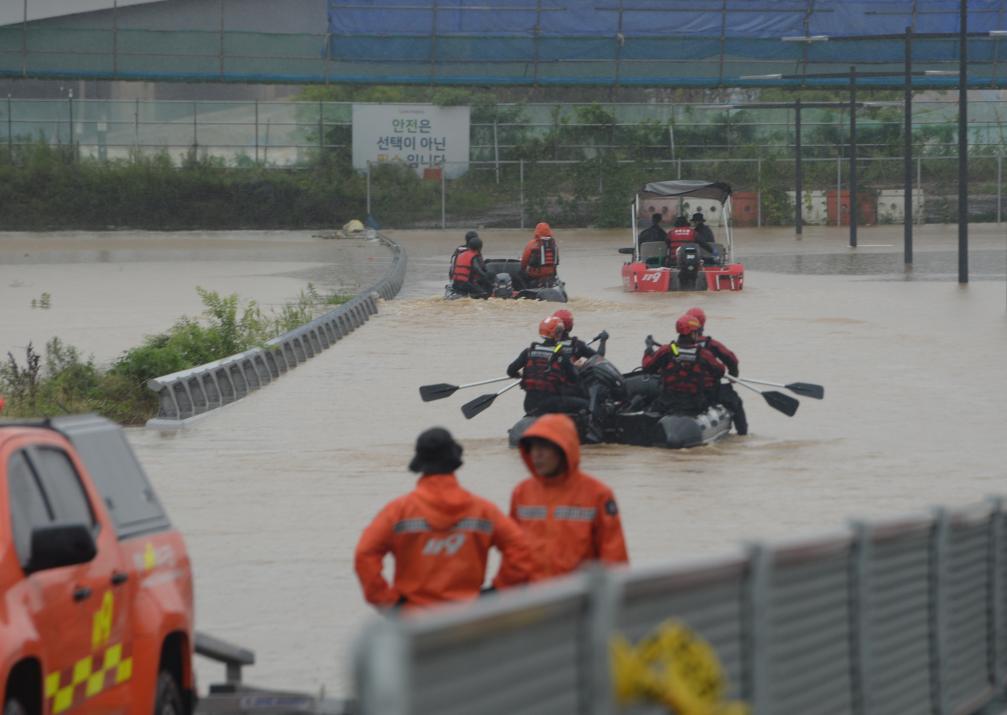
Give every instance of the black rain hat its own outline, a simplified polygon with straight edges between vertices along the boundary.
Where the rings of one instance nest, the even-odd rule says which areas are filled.
[[[458,469],[463,463],[461,458],[463,449],[446,429],[439,427],[435,427],[422,432],[417,438],[414,456],[409,464],[409,469],[414,472],[425,474],[451,473]]]

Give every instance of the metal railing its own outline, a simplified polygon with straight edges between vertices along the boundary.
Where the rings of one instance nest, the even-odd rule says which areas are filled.
[[[968,508],[943,509],[899,519],[852,523],[850,529],[816,538],[775,544],[757,544],[723,558],[577,574],[545,585],[509,591],[467,606],[448,608],[405,619],[376,619],[361,633],[355,654],[355,685],[361,715],[572,713],[609,714],[618,711],[612,697],[609,644],[616,633],[636,642],[668,619],[680,621],[714,648],[730,682],[729,697],[746,701],[757,715],[802,715],[820,713],[965,715],[980,712],[1007,684],[1007,513],[998,497]],[[637,705],[629,712],[658,712]]]
[[[378,310],[377,298],[390,300],[400,291],[404,280],[407,262],[406,253],[397,243],[379,233],[378,237],[390,250],[393,256],[390,265],[381,279],[345,303],[306,324],[268,341],[265,346],[192,368],[152,379],[146,385],[157,394],[159,403],[158,415],[146,424],[153,428],[168,428],[180,426],[184,420],[230,403],[269,383],[332,345],[367,322]]]

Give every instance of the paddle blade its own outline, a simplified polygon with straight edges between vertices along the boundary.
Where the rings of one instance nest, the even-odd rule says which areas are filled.
[[[786,385],[786,388],[795,393],[804,396],[815,399],[824,399],[824,387],[820,385],[807,383],[791,383]]]
[[[491,405],[498,395],[495,393],[488,393],[480,396],[466,403],[462,406],[461,410],[466,419],[471,419],[486,409]]]
[[[419,388],[421,399],[426,402],[442,399],[448,397],[458,390],[458,386],[445,383],[439,383],[441,384],[424,385]]]
[[[761,394],[769,405],[775,409],[789,416],[794,416],[800,404],[798,400],[794,398],[777,391],[764,391]]]

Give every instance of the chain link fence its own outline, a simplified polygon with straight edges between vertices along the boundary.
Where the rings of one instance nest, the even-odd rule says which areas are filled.
[[[793,112],[786,108],[752,109],[681,105],[497,105],[490,122],[486,110],[473,108],[470,161],[460,177],[442,167],[412,168],[402,164],[372,165],[368,171],[366,212],[386,227],[529,226],[544,218],[560,226],[626,226],[629,201],[640,186],[648,181],[678,178],[725,180],[735,188],[735,221],[742,225],[793,225],[795,188]],[[201,161],[236,170],[247,168],[301,171],[328,162],[350,172],[353,104],[334,102],[223,102],[80,100],[68,97],[64,100],[0,100],[0,137],[6,136],[6,160],[17,164],[19,153],[36,144],[65,147],[74,158],[125,163],[139,156],[164,155],[173,164]],[[811,109],[802,114],[803,217],[807,224],[841,224],[849,186],[848,117],[844,109]],[[957,175],[953,102],[918,102],[914,109],[916,220],[941,224],[957,220]],[[901,156],[901,108],[866,109],[858,131],[858,189],[862,223],[902,223],[903,160]],[[1005,208],[1003,166],[1007,148],[1007,102],[989,101],[970,105],[970,221],[1002,221]],[[353,203],[346,211],[359,212],[363,207]]]

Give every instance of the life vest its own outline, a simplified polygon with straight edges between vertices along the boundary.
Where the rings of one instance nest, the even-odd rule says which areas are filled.
[[[668,240],[674,244],[678,244],[691,242],[695,242],[696,238],[696,233],[694,229],[689,227],[674,227],[668,234]]]
[[[558,265],[558,258],[555,239],[551,237],[543,237],[539,239],[537,249],[532,252],[529,261],[530,267],[554,267]]]
[[[450,279],[456,283],[468,283],[472,281],[474,274],[472,267],[473,262],[479,253],[472,249],[465,249],[455,258],[452,265]]]
[[[457,259],[464,251],[468,250],[467,246],[463,244],[457,247],[454,251],[450,259],[449,272],[449,279],[453,279],[454,274],[455,266]]]
[[[693,395],[699,394],[704,388],[704,372],[702,368],[700,353],[702,347],[698,344],[687,346],[680,346],[675,341],[668,345],[668,358],[662,370],[662,382],[665,392]]]
[[[557,360],[562,358],[563,343],[549,344],[536,342],[531,344],[523,371],[520,385],[523,390],[530,392],[544,392],[552,394],[559,394],[562,387],[568,382],[561,368],[553,363]]]

